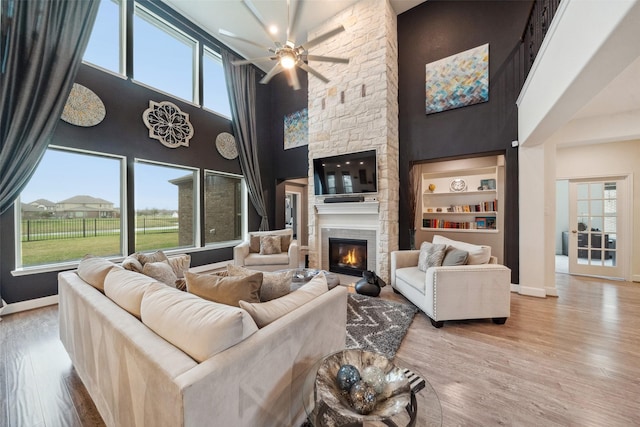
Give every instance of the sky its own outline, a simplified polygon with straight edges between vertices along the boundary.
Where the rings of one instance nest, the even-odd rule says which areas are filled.
[[[84,154],[48,149],[31,180],[21,194],[21,202],[26,203],[43,198],[55,203],[79,195],[86,195],[107,200],[114,203],[114,207],[120,207],[120,173],[122,160],[118,158],[107,158]],[[186,175],[190,171],[156,165],[136,163],[134,168],[135,184],[135,209],[159,209],[178,210],[178,187],[167,181]]]

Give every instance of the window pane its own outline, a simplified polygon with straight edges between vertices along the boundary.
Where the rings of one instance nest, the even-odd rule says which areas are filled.
[[[205,244],[216,243],[242,239],[243,209],[243,179],[239,177],[221,174],[210,171],[205,171],[204,192],[205,190]]]
[[[209,109],[227,117],[231,117],[228,95],[222,63],[220,56],[214,52],[205,48],[203,62],[203,106]]]
[[[121,4],[119,0],[101,0],[97,16],[94,24],[89,42],[83,57],[83,60],[106,69],[117,73],[121,73],[120,54],[120,46],[121,22],[120,18],[121,14],[120,10]]]
[[[189,101],[194,101],[194,70],[196,46],[196,42],[184,34],[164,23],[139,7],[136,7],[134,19],[134,50],[133,54],[134,68],[134,79],[170,94]]]
[[[136,229],[135,250],[147,252],[162,249],[169,249],[195,246],[196,224],[196,205],[198,198],[196,192],[197,170],[190,168],[157,164],[136,160],[134,171],[134,192],[136,216]]]
[[[46,152],[35,173],[20,197],[20,214],[21,228],[18,240],[21,246],[18,264],[23,267],[63,262],[81,259],[86,253],[98,256],[115,256],[122,255],[122,226],[120,218],[121,182],[121,170],[124,159],[50,148]]]

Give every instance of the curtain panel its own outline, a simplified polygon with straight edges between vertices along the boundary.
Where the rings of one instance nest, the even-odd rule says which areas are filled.
[[[261,217],[260,231],[269,231],[269,226],[264,197],[258,158],[258,145],[256,127],[255,99],[256,93],[256,70],[250,65],[234,66],[232,61],[241,59],[224,49],[221,49],[221,53],[230,103],[232,118],[232,124],[235,136],[241,167],[246,180],[251,201],[256,210]]]
[[[0,215],[11,206],[30,179],[45,151],[49,140],[58,122],[72,86],[91,32],[99,6],[99,0],[1,0],[2,27],[1,31],[0,78]]]

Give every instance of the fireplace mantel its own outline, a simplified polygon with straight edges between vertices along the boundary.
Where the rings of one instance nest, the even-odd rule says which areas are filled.
[[[365,214],[378,214],[379,210],[379,201],[365,201],[363,202],[355,202],[333,203],[322,203],[314,204],[318,215],[333,214],[356,214],[360,215]]]

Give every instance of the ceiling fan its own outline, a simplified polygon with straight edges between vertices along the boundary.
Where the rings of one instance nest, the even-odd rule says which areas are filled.
[[[278,42],[251,0],[241,0],[242,3],[262,27],[274,43],[276,47],[267,47],[241,37],[224,29],[219,29],[219,34],[239,40],[267,50],[272,55],[243,60],[233,61],[234,66],[266,61],[276,61],[276,63],[259,82],[265,85],[276,75],[284,71],[289,85],[295,90],[300,89],[300,84],[295,67],[297,67],[313,75],[326,83],[330,82],[326,77],[308,65],[308,61],[317,61],[337,63],[348,63],[349,59],[308,54],[309,48],[315,46],[344,31],[344,26],[340,26],[298,46],[295,45],[294,35],[295,25],[304,0],[300,0],[291,18],[291,0],[287,0],[287,32],[285,44]]]

